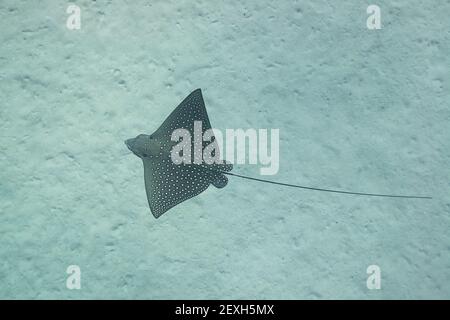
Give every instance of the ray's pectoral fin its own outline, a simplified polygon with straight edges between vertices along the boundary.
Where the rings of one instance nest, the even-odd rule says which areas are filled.
[[[145,187],[150,210],[156,219],[170,209],[184,201],[194,197],[206,190],[215,178],[215,173],[209,171],[205,171],[201,166],[191,165],[175,165],[171,162],[170,158],[154,160],[143,160],[144,170]]]
[[[205,106],[204,100],[202,94],[201,89],[196,89],[176,107],[154,134],[154,135],[167,142],[170,142],[171,136],[174,130],[182,128],[187,129],[192,135],[194,132],[194,121],[202,121],[202,133],[211,128],[210,121]]]

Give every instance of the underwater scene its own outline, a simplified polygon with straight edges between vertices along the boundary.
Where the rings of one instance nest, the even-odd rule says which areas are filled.
[[[239,0],[121,0],[25,1],[0,0],[0,299],[450,299],[450,1],[423,1]]]

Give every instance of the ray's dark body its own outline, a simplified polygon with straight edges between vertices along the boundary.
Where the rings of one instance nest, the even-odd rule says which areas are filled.
[[[206,110],[201,90],[197,89],[184,99],[157,130],[151,135],[142,134],[137,137],[124,141],[128,148],[143,161],[144,169],[145,188],[150,209],[156,219],[178,204],[203,192],[212,184],[219,188],[225,187],[229,179],[222,173],[232,171],[232,165],[224,163],[220,164],[176,164],[172,161],[170,151],[177,142],[171,140],[172,132],[177,129],[185,129],[194,135],[194,121],[202,121],[202,132],[212,128]],[[191,150],[195,150],[193,144]]]

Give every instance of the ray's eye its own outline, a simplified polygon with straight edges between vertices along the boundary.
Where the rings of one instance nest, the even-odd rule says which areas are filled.
[[[147,157],[148,155],[145,153],[142,154],[143,157]]]

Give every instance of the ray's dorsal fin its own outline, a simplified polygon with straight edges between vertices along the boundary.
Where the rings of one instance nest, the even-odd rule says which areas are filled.
[[[212,181],[212,183],[215,187],[221,189],[219,188],[224,188],[228,183],[228,178],[223,174],[219,175],[218,175],[216,179]]]

